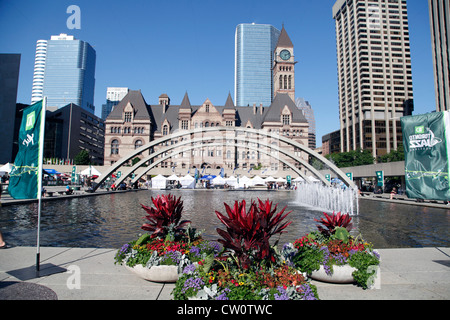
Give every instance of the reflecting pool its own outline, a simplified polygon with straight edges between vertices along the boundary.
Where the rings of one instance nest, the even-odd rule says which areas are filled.
[[[169,193],[182,197],[184,204],[183,219],[191,220],[194,227],[204,230],[204,238],[217,239],[216,228],[223,226],[215,215],[216,210],[225,214],[224,202],[231,206],[235,200],[245,200],[249,202],[258,198],[262,200],[270,199],[274,204],[278,203],[278,211],[287,205],[287,210],[293,212],[287,217],[294,222],[285,230],[289,231],[281,236],[280,244],[294,240],[315,228],[317,223],[313,219],[322,217],[322,212],[302,205],[296,202],[296,191],[233,191],[211,190],[174,190],[170,191],[148,190],[109,194],[82,198],[70,198],[42,203],[41,232],[41,246],[118,248],[144,232],[140,228],[144,221],[145,212],[139,204],[152,205],[150,196]],[[450,247],[450,210],[359,199],[359,216],[352,217],[356,232],[361,232],[364,238],[378,248],[422,247],[439,246]],[[7,243],[13,246],[36,246],[37,204],[0,207],[0,228]]]

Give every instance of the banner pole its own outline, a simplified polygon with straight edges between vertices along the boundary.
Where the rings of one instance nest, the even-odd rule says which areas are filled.
[[[38,175],[37,179],[38,183],[38,188],[37,192],[38,200],[38,213],[37,234],[36,257],[36,272],[40,272],[40,222],[41,218],[42,196],[42,191],[43,185],[42,181],[43,169],[44,142],[45,128],[45,122],[46,110],[47,98],[44,96],[43,100],[41,113],[40,126],[39,146],[38,171],[37,173]]]

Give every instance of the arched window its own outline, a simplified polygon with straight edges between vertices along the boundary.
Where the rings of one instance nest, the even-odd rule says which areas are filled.
[[[291,89],[292,76],[290,75],[289,74],[288,81],[288,89]]]
[[[226,158],[229,159],[231,159],[231,152],[229,149],[226,154]]]
[[[287,89],[287,75],[285,75],[284,78],[284,89]]]
[[[142,140],[137,140],[135,143],[135,149],[137,149],[141,147],[142,147],[143,143]]]
[[[168,125],[164,125],[163,128],[163,135],[168,135],[169,130]]]
[[[111,154],[114,155],[118,155],[119,153],[119,141],[115,139],[111,143]]]
[[[281,75],[279,79],[279,88],[282,89],[283,89],[283,76]]]
[[[205,122],[205,127],[209,127],[209,122]]]

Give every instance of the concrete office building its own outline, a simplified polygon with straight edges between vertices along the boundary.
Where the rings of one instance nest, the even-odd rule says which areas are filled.
[[[368,149],[372,151],[374,157],[382,155],[397,149],[402,142],[402,137],[400,117],[411,112],[411,108],[405,108],[406,105],[410,106],[413,99],[413,90],[409,33],[406,0],[337,0],[332,9],[336,30],[340,120],[341,152],[345,152],[359,149]]]
[[[36,54],[32,94],[32,103],[41,100],[45,95],[47,98],[47,105],[50,107],[56,107],[60,108],[73,103],[90,112],[95,114],[94,99],[95,77],[96,54],[95,50],[85,41],[78,40],[73,37],[66,34],[61,34],[57,36],[51,36],[51,40],[38,40],[36,48]]]
[[[433,59],[435,84],[436,106],[436,111],[446,111],[450,110],[450,54],[449,50],[450,24],[450,0],[429,0],[429,6]]]
[[[5,164],[9,162],[14,162],[13,155],[13,145],[15,126],[16,105],[18,85],[21,54],[0,54],[0,124],[1,128],[0,151],[0,164]]]

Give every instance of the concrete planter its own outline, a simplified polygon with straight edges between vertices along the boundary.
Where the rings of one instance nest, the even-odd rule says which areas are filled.
[[[133,267],[125,266],[126,268],[137,275],[141,278],[149,281],[163,283],[175,283],[178,279],[178,266],[170,266],[166,265],[154,266],[150,268],[147,268],[141,265],[137,265]]]
[[[355,282],[353,278],[352,274],[356,269],[348,265],[338,266],[334,265],[332,266],[333,270],[332,275],[328,275],[325,270],[323,266],[321,265],[319,270],[313,271],[310,276],[312,279],[324,282],[340,284],[346,284]]]

